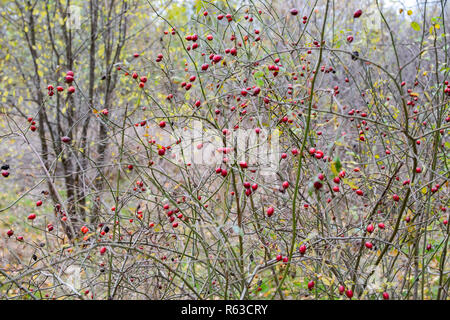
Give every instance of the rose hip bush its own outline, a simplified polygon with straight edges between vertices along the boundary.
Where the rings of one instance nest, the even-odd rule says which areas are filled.
[[[151,1],[109,1],[23,1],[8,2],[1,10],[2,150],[0,221],[1,238],[0,295],[2,299],[428,299],[448,299],[449,277],[448,243],[450,90],[449,75],[448,11],[443,0],[406,7],[383,1]]]

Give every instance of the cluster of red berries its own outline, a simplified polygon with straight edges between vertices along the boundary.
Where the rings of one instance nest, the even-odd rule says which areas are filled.
[[[65,82],[68,84],[71,84],[74,80],[74,75],[73,71],[69,71],[71,70],[67,71],[65,78]],[[47,87],[49,97],[54,95],[54,87],[53,85],[49,85]],[[75,92],[75,88],[73,86],[69,86],[68,91],[69,94],[73,94]],[[62,86],[57,86],[56,88],[57,92],[61,92],[65,90],[64,89]]]
[[[287,256],[283,257],[283,256],[279,254],[279,255],[276,256],[276,260],[279,261],[284,261],[282,262],[286,263],[290,260],[289,259]]]
[[[446,89],[445,87],[444,91],[448,96],[450,96],[450,86],[449,81],[445,81]]]
[[[177,223],[179,222],[175,222],[175,216],[179,219],[184,219],[182,220],[186,221],[188,220],[186,216],[185,218],[181,212],[180,214],[180,210],[177,208],[173,210],[169,210],[170,208],[169,204],[165,204],[163,207],[164,210],[168,210],[166,211],[166,215],[169,217],[169,221],[173,224],[172,225],[173,228],[177,228],[179,224]],[[199,201],[201,198],[202,197],[199,197]]]
[[[32,117],[28,117],[27,120],[30,124],[30,130],[33,132],[37,130],[36,123],[33,119]]]

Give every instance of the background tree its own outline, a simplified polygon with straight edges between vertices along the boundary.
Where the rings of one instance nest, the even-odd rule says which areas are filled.
[[[444,0],[418,2],[313,0],[309,1],[130,1],[18,0],[2,1],[0,37],[2,176],[0,203],[0,228],[3,251],[0,270],[0,294],[3,298],[154,299],[252,299],[256,298],[375,299],[448,299],[448,190],[449,108],[448,9]],[[267,145],[272,152],[269,165],[264,157]]]

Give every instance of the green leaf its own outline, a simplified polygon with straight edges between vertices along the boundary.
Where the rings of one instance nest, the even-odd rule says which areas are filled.
[[[266,283],[262,283],[260,287],[261,287],[261,292],[264,293],[268,291],[269,289],[268,285]]]
[[[256,83],[259,87],[263,87],[264,85],[264,81],[262,79],[258,79],[257,78]]]
[[[411,27],[416,31],[420,31],[420,29],[421,29],[419,24],[418,23],[413,21],[412,23],[411,21]]]
[[[200,11],[202,7],[202,0],[196,0],[195,3],[194,7],[195,6],[196,13],[197,15]]]
[[[342,166],[340,159],[337,155],[334,159],[335,166],[337,171],[339,172],[341,170]]]
[[[263,71],[259,71],[254,73],[254,77],[255,79],[260,78],[264,76],[264,72]]]
[[[433,17],[431,20],[432,23],[434,24],[438,23],[441,19],[441,17],[437,16],[438,17]]]

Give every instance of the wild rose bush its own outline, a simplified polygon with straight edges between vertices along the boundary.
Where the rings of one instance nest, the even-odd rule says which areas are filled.
[[[7,299],[447,299],[449,286],[448,237],[448,158],[449,102],[448,11],[443,0],[409,7],[395,6],[386,1],[248,1],[113,1],[107,6],[97,0],[89,1],[10,1],[1,11],[2,140],[4,145],[2,170],[0,295]]]

